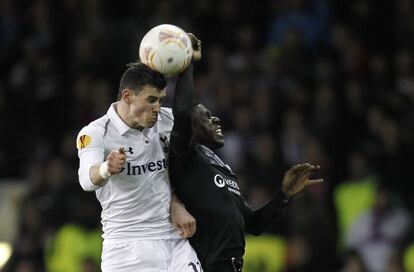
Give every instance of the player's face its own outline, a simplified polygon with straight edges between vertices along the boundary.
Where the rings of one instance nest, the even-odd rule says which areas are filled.
[[[157,121],[161,106],[161,102],[166,95],[166,90],[160,90],[153,86],[149,85],[145,85],[141,91],[136,95],[131,95],[131,101],[129,109],[128,118],[134,128],[146,128],[153,127]]]
[[[203,144],[210,148],[216,149],[222,147],[224,144],[224,137],[221,129],[220,120],[218,117],[212,116],[211,112],[202,104],[199,104],[194,107],[192,114],[192,129],[195,139],[198,143]]]

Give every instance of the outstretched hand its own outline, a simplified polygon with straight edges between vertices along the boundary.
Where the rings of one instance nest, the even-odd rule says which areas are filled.
[[[192,57],[194,61],[198,61],[200,60],[202,56],[201,51],[201,41],[195,37],[195,35],[191,33],[187,33],[191,41],[193,50],[193,55]]]
[[[308,163],[300,164],[291,167],[285,174],[283,180],[282,186],[282,190],[287,196],[291,197],[299,193],[306,187],[314,184],[321,183],[324,179],[312,179],[310,178],[314,173],[320,169],[319,165],[315,166]]]

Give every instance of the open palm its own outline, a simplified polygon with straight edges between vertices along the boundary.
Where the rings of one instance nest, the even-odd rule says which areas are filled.
[[[323,179],[312,179],[310,178],[316,171],[320,169],[320,166],[315,166],[308,163],[299,164],[292,167],[287,171],[285,173],[283,180],[282,186],[282,190],[287,196],[291,197],[297,194],[303,190],[307,186],[319,183],[323,181]]]

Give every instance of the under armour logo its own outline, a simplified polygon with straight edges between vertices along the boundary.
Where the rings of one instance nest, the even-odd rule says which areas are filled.
[[[165,144],[167,140],[167,136],[162,134],[160,134],[160,140]]]
[[[134,154],[133,149],[132,147],[129,147],[127,151],[124,147],[124,152],[127,153]]]
[[[193,270],[195,272],[197,272],[202,271],[200,263],[198,261],[195,263],[191,262],[187,265],[190,266]]]
[[[159,136],[159,138],[163,145],[163,151],[166,153],[168,153],[169,149],[169,143],[168,139],[166,135],[160,133]]]

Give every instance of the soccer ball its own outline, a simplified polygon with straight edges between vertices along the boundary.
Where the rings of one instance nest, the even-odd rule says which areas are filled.
[[[141,61],[151,69],[161,73],[168,77],[179,74],[187,68],[191,61],[193,52],[191,41],[189,37],[184,30],[174,25],[168,24],[162,24],[151,29],[143,38],[140,44],[139,51],[139,57]]]

